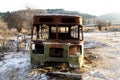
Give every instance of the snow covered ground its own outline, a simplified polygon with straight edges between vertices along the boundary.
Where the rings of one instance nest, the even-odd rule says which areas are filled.
[[[96,66],[94,66],[84,67],[85,71],[82,74],[82,76],[83,80],[120,80],[120,46],[120,32],[93,32],[91,33],[86,33],[84,34],[85,40],[85,48],[89,49],[90,52],[98,56],[98,59],[95,61],[94,62]],[[0,80],[48,80],[48,79],[50,80],[48,76],[47,77],[45,73],[37,73],[31,69],[30,62],[30,55],[28,51],[24,52],[23,51],[19,52],[7,52],[5,56],[1,58],[3,59],[1,60],[0,61]],[[52,80],[56,80],[58,79],[54,79]],[[85,65],[87,65],[86,63]]]
[[[30,69],[29,54],[28,53],[18,52],[19,53],[13,52],[9,52],[11,53],[7,54],[4,56],[2,61],[0,61],[0,80],[25,80],[27,78],[28,74],[27,73]]]
[[[118,32],[106,32],[90,33],[85,33],[86,48],[90,48],[91,46],[91,49],[89,49],[93,54],[98,55],[99,55],[99,59],[95,62],[96,66],[94,67],[90,67],[88,68],[87,66],[86,70],[87,68],[86,72],[84,72],[82,76],[83,78],[83,80],[120,80],[120,67],[119,69],[120,63],[120,31]],[[89,42],[90,40],[90,44]]]
[[[34,71],[32,71],[30,64],[30,56],[29,52],[16,52],[18,53],[14,52],[11,52],[9,53],[4,56],[2,61],[0,61],[0,80],[47,80],[47,78],[46,74],[37,73]]]

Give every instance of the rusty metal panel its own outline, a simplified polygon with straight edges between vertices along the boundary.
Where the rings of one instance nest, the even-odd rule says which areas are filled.
[[[65,45],[55,44],[51,44],[50,47],[53,48],[63,48],[64,46]]]
[[[47,25],[51,24],[52,25],[57,25],[55,24],[60,25],[82,25],[82,19],[81,21],[82,17],[78,16],[74,16],[62,15],[35,15],[34,18],[34,23],[33,21],[34,25],[39,24],[49,24]]]

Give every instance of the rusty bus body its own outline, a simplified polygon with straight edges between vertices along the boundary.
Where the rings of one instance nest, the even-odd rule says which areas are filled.
[[[32,65],[36,65],[39,66],[44,65],[45,62],[64,62],[69,64],[69,67],[78,68],[82,66],[83,62],[84,52],[83,43],[83,30],[81,18],[80,16],[76,16],[60,15],[34,15],[33,20],[33,24],[31,32],[32,33],[31,40],[32,41],[31,44],[31,63]]]

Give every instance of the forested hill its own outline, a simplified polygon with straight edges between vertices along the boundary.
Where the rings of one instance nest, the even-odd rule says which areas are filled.
[[[62,9],[47,9],[47,13],[48,13],[52,14],[50,13],[55,14],[55,13],[58,14],[56,13],[62,14],[75,15],[83,16],[81,17],[84,19],[92,19],[96,18],[96,16],[85,13],[83,13],[76,11],[69,11]]]
[[[32,18],[34,14],[62,14],[73,15],[77,15],[82,16],[83,23],[83,25],[85,21],[89,19],[93,19],[98,18],[96,16],[88,14],[86,14],[76,11],[69,11],[62,9],[48,9],[44,10],[40,9],[29,9],[29,8],[25,10],[22,10],[11,12],[0,13],[0,17],[7,23],[9,28],[17,28],[19,32],[22,28],[28,28],[26,29],[30,28],[30,27],[32,24]]]
[[[88,13],[83,13],[76,11],[69,11],[62,9],[48,9],[44,10],[40,9],[26,9],[28,10],[24,10],[16,11],[12,12],[0,13],[0,16],[5,16],[10,14],[11,13],[16,13],[29,14],[42,14],[40,13],[44,14],[42,13],[55,14],[64,14],[73,15],[77,15],[82,16],[83,21],[85,19],[94,19],[97,17],[95,15],[87,14]],[[25,15],[22,16],[27,17]]]

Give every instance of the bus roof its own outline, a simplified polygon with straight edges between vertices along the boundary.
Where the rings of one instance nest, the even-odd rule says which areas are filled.
[[[50,15],[52,14],[44,14],[46,15],[42,14],[36,14],[38,15],[34,15],[33,20],[34,18],[33,25],[39,25],[43,24],[52,25],[82,25],[82,17],[80,16],[66,15],[61,14],[57,14],[53,15],[54,14]]]

